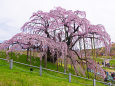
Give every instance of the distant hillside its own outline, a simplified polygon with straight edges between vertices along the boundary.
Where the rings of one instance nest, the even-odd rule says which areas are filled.
[[[110,51],[110,56],[115,56],[115,43],[112,43],[112,45]],[[99,48],[99,55],[106,55],[104,54],[105,52],[105,48],[103,46],[100,50]]]
[[[105,51],[105,47],[100,48],[96,49],[96,55],[99,56],[105,56],[106,55]],[[110,51],[110,56],[111,56],[115,57],[115,43],[112,43],[112,45]],[[87,54],[88,56],[92,56],[92,50],[90,49],[86,49]],[[84,50],[80,51],[83,53],[84,53]],[[84,57],[84,54],[83,55]],[[109,55],[109,54],[108,53],[108,55]]]

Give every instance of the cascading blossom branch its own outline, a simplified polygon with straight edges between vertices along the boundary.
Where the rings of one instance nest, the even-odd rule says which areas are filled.
[[[11,40],[6,41],[0,45],[0,49],[2,46],[5,50],[6,49],[9,47],[9,51],[8,49],[9,53],[11,51],[21,51],[22,49],[33,48],[39,48],[40,51],[46,53],[48,48],[49,48],[52,55],[52,56],[57,52],[59,52],[63,54],[59,57],[65,57],[67,54],[67,47],[65,43],[63,42],[55,42],[55,41],[45,37],[42,37],[36,34],[27,34],[29,33],[25,34],[23,33],[19,33],[17,34],[10,39]],[[7,48],[6,46],[7,44]]]
[[[99,42],[96,42],[100,44],[102,41],[103,45],[104,47],[105,45],[106,51],[107,54],[109,52],[110,54],[111,41],[110,35],[107,33],[103,25],[97,24],[99,25],[90,25],[89,28],[89,33],[97,35],[99,37],[97,37]]]

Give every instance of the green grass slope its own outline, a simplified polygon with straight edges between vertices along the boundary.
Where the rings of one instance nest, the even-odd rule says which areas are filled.
[[[36,73],[35,71],[33,72],[29,72],[27,68],[20,67],[15,65],[14,63],[12,71],[10,68],[9,70],[9,63],[8,63],[5,61],[0,60],[0,86],[86,86],[88,85],[93,86],[93,82],[89,80],[85,80],[80,78],[72,77],[72,81],[70,84],[68,81],[68,76],[52,72],[47,71],[43,71],[42,76],[39,76],[39,69]],[[102,84],[97,82],[96,84],[100,86],[106,86]]]
[[[68,82],[68,75],[58,73],[51,71],[46,70],[42,70],[42,76],[38,76],[40,75],[39,73],[39,69],[35,68],[33,68],[33,72],[30,72],[30,67],[15,63],[13,63],[13,68],[11,71],[9,68],[9,62],[1,60],[0,61],[0,86],[53,86],[51,85],[56,86],[89,86],[87,85],[93,86],[93,81],[77,77],[72,76],[71,83]],[[18,58],[16,57],[14,53],[13,53],[12,57],[10,54],[11,60],[12,58],[15,62],[16,61],[28,64],[30,63],[26,61],[26,55],[22,54],[24,55],[19,55]],[[56,68],[56,64],[54,64],[49,62],[48,61],[47,66],[48,69],[57,70]],[[40,65],[39,58],[32,58],[32,65],[40,66],[38,65]],[[6,58],[6,56],[4,52],[0,53],[0,58]],[[72,72],[70,73],[74,74],[74,70],[70,68],[71,69],[68,69],[67,73]],[[63,72],[64,70],[64,68],[60,66],[59,65],[59,70],[57,71]],[[107,86],[101,83],[96,82],[97,86]],[[44,67],[44,63],[42,61],[42,67]]]
[[[69,83],[69,82],[58,79],[54,79],[50,77],[48,77],[44,74],[43,76],[39,76],[39,73],[35,73],[27,72],[26,68],[25,70],[22,68],[20,68],[20,69],[24,70],[22,71],[16,68],[18,68],[20,67],[18,67],[14,65],[13,69],[11,69],[13,70],[9,69],[9,65],[4,62],[0,60],[0,65],[1,63],[0,68],[0,86],[82,86],[82,85],[74,83]]]

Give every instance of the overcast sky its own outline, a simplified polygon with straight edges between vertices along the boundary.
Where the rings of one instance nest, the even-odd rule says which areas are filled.
[[[29,18],[32,14],[34,12],[39,11],[37,10],[49,11],[49,10],[54,8],[55,7],[61,6],[61,7],[66,9],[76,11],[74,10],[78,10],[85,11],[86,12],[86,16],[89,21],[93,24],[101,24],[105,26],[107,32],[109,33],[113,43],[114,41],[115,43],[115,0],[0,0],[0,42],[4,40],[7,40],[17,33],[21,32],[20,29],[23,24],[27,21],[29,20]]]

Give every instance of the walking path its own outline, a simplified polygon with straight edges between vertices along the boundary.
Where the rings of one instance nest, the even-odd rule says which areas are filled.
[[[115,70],[111,69],[104,69],[108,72],[115,72]]]
[[[111,72],[115,72],[115,69],[113,67],[109,67],[109,69],[103,69],[106,71],[110,73]],[[109,61],[114,59],[112,59],[105,59],[105,62],[107,63],[111,62]],[[103,65],[99,65],[102,67],[103,67]],[[99,58],[102,59],[104,60],[104,58]],[[111,68],[111,69],[110,70],[110,68]]]

